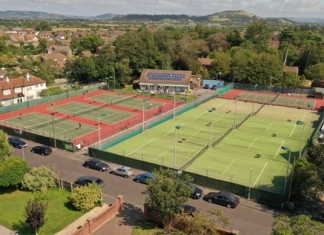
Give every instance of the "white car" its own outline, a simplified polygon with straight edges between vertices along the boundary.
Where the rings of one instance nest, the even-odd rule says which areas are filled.
[[[130,167],[122,166],[121,167],[117,167],[113,169],[111,173],[115,175],[119,175],[124,177],[127,178],[132,175],[133,175],[133,172],[131,168]]]

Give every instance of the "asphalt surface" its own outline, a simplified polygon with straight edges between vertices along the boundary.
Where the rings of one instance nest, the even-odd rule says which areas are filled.
[[[133,227],[142,219],[142,212],[145,199],[141,193],[145,190],[146,185],[134,182],[132,177],[126,178],[110,174],[109,172],[101,172],[83,167],[83,161],[89,158],[85,149],[75,153],[57,149],[53,150],[53,154],[49,156],[43,156],[30,152],[30,148],[38,144],[29,141],[25,141],[29,144],[24,150],[18,149],[14,149],[14,155],[22,157],[23,155],[30,167],[35,167],[43,165],[55,166],[60,173],[60,177],[65,180],[73,182],[79,177],[85,175],[93,175],[99,177],[105,181],[105,185],[103,189],[103,193],[104,199],[107,204],[113,203],[118,195],[123,195],[124,199],[124,211],[108,222],[96,231],[93,235],[113,234],[130,235]],[[228,208],[214,204],[210,204],[201,199],[195,200],[189,199],[188,204],[196,207],[200,212],[205,213],[212,208],[216,208],[222,210],[225,215],[230,219],[230,225],[226,228],[230,230],[234,229],[238,230],[240,235],[251,235],[270,234],[274,217],[282,212],[280,211],[274,211],[266,207],[247,200],[241,197],[241,204],[235,209]],[[201,187],[205,194],[213,190]],[[136,169],[133,169],[135,175],[144,172]],[[118,165],[108,163],[111,169]]]

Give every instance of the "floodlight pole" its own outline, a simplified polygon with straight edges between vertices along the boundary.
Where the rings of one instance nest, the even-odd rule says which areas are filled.
[[[173,115],[175,121],[176,118],[176,98],[175,100],[176,92],[174,87],[174,95],[173,104],[174,108],[173,109]]]
[[[302,136],[300,145],[299,158],[301,157],[302,153],[302,148],[304,136],[305,123],[302,121],[297,121],[297,125],[303,125]]]
[[[210,131],[210,137],[209,146],[211,149],[212,145],[212,133],[213,119],[213,113],[216,109],[214,106],[213,108],[208,111],[211,113]]]
[[[254,99],[252,103],[253,104],[252,107],[252,116],[254,116],[254,105],[256,97],[256,94],[254,94]],[[258,85],[259,84],[255,84],[254,87],[254,92],[256,92],[256,88]]]
[[[143,102],[143,107],[142,120],[143,118],[142,123],[142,132],[144,135],[145,129],[145,115],[144,117],[145,113],[144,110],[145,112],[145,102],[149,100],[150,99],[144,99]]]
[[[56,139],[55,134],[54,119],[54,111],[52,114],[52,123],[53,133],[54,147],[56,150]]]
[[[233,89],[235,89],[235,70],[239,68],[238,67],[234,67],[233,72]]]
[[[250,170],[250,174],[249,185],[248,198],[249,201],[250,199],[251,184],[252,172],[252,170],[253,170],[251,166]]]
[[[283,146],[281,148],[286,150],[289,151],[289,155],[287,164],[286,173],[285,181],[284,186],[284,196],[286,192],[287,181],[289,168],[289,167],[291,156],[291,149],[290,151],[289,147]]]
[[[176,144],[177,134],[177,130],[181,128],[180,124],[179,126],[178,124],[175,128],[175,132],[174,145],[174,169],[176,169]]]
[[[98,134],[99,146],[99,150],[101,150],[101,136],[100,133],[101,135],[100,131],[101,127],[100,124],[101,126],[100,117],[102,115],[99,115],[98,120]]]
[[[236,96],[235,99],[235,105],[234,120],[234,125],[233,126],[235,130],[236,128],[236,121],[237,107],[237,101],[240,96]]]

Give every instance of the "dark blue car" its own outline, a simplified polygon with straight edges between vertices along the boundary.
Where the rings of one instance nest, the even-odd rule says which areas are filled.
[[[134,181],[139,183],[148,184],[150,180],[154,180],[155,178],[155,176],[151,173],[146,173],[144,174],[140,174],[136,175],[136,178],[135,176]]]
[[[17,137],[9,137],[8,140],[9,144],[16,148],[17,148],[21,149],[26,147],[27,145],[25,141],[24,143],[24,141]]]
[[[212,90],[216,90],[217,89],[217,85],[213,85],[210,89]]]
[[[203,89],[209,89],[210,88],[209,84],[205,84],[203,87]]]

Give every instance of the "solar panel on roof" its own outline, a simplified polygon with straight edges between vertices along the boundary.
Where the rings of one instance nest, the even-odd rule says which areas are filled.
[[[185,74],[174,73],[170,73],[154,72],[148,72],[147,74],[147,78],[153,80],[170,80],[179,81],[185,78]]]

